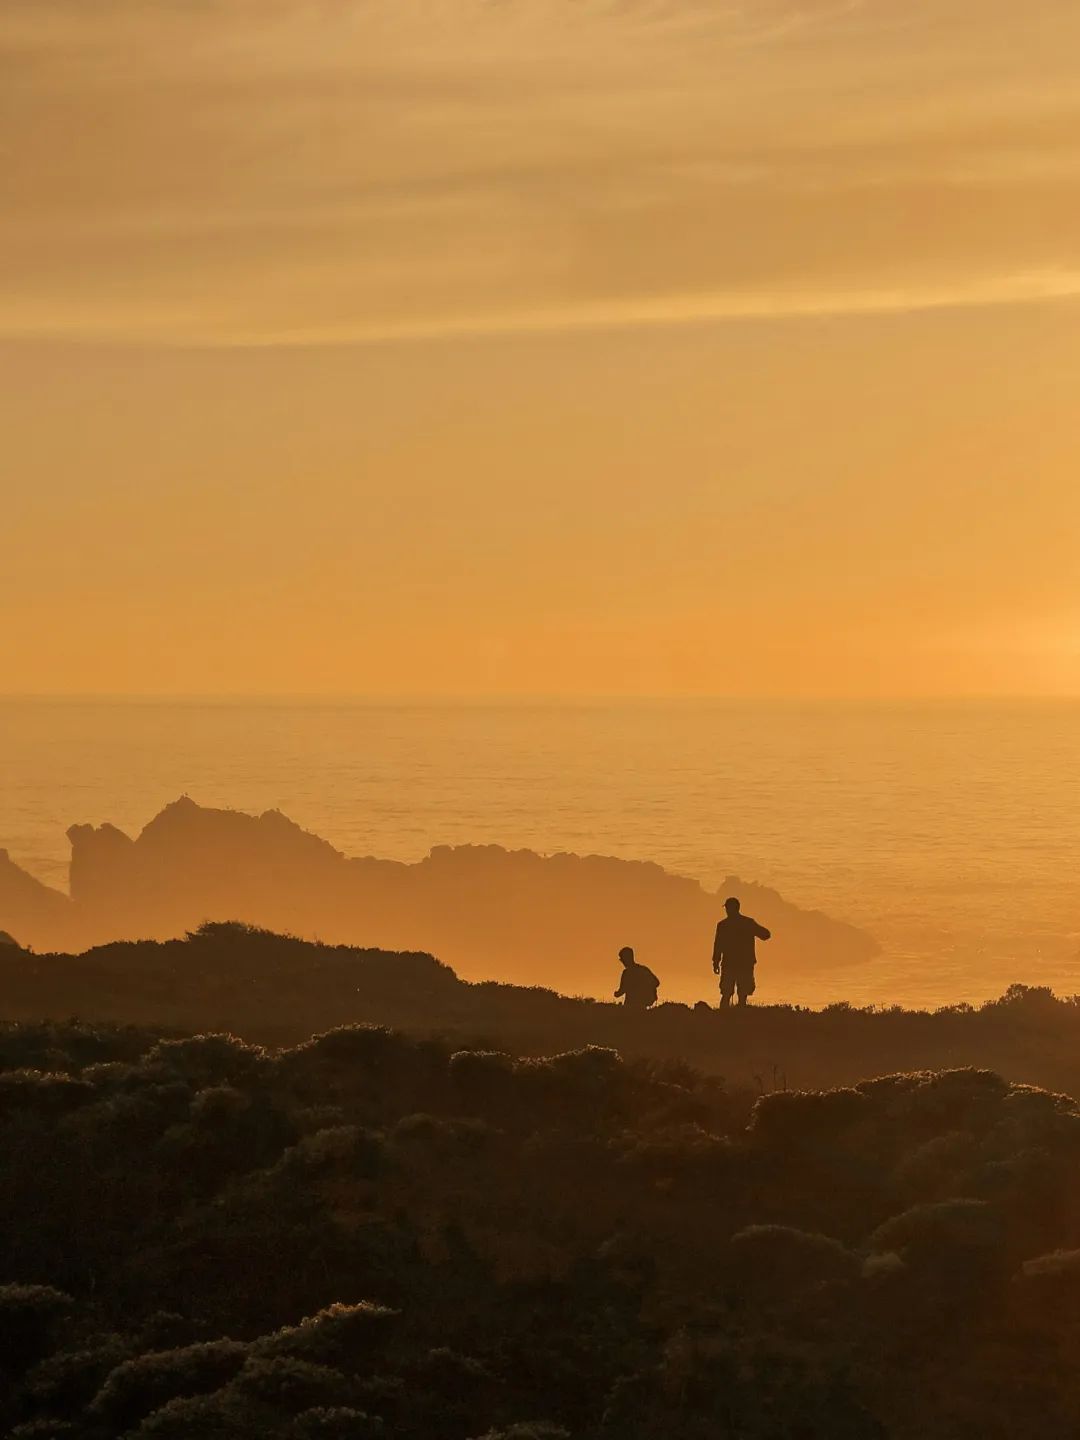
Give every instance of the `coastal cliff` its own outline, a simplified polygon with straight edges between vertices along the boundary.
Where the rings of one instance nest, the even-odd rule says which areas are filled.
[[[496,978],[522,984],[543,984],[571,993],[605,993],[618,947],[630,943],[662,977],[665,998],[700,996],[707,974],[712,935],[726,893],[738,892],[745,909],[775,932],[766,952],[771,985],[819,969],[858,964],[876,953],[874,939],[849,924],[791,905],[775,891],[730,877],[713,893],[654,864],[606,857],[509,851],[497,846],[437,846],[417,864],[346,855],[275,810],[258,816],[201,806],[185,797],[166,807],[133,839],[112,825],[71,827],[71,898],[42,886],[9,862],[0,872],[0,925],[34,948],[82,948],[115,940],[175,938],[207,921],[237,920],[310,939],[436,953],[466,979]]]

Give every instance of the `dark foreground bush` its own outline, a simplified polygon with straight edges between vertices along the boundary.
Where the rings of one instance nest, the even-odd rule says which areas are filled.
[[[127,1030],[92,1035],[80,1024],[12,1040],[0,1125],[0,1432],[17,1440],[733,1440],[1027,1440],[1080,1434],[1080,1115],[1073,1101],[978,1070],[900,1073],[834,1091],[741,1096],[683,1066],[631,1061],[595,1045],[541,1060],[354,1026],[276,1054],[221,1036],[179,1037]]]
[[[90,1407],[90,1415],[122,1434],[136,1422],[173,1399],[215,1391],[234,1376],[245,1363],[246,1347],[231,1340],[220,1340],[163,1352],[153,1352],[125,1362],[110,1373]]]

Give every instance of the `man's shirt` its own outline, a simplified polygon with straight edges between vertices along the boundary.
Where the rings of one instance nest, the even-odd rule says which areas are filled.
[[[769,940],[771,932],[750,917],[740,913],[726,918],[717,924],[713,955],[714,963],[718,963],[725,959],[736,964],[756,964],[755,939]]]
[[[656,1001],[659,984],[658,978],[645,966],[635,963],[624,968],[621,985],[618,994],[623,996],[631,1007],[640,1006],[646,1008]]]

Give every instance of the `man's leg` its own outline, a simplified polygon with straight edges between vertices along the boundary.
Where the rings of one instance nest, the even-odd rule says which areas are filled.
[[[720,1008],[729,1008],[735,987],[735,978],[730,968],[722,964],[720,974]]]
[[[739,1006],[745,1006],[756,988],[754,969],[752,965],[739,975],[738,982]]]

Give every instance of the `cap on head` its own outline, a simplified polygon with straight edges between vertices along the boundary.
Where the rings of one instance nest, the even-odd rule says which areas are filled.
[[[619,959],[625,964],[634,962],[634,951],[632,947],[624,946],[619,950]]]
[[[739,899],[735,897],[730,897],[724,901],[724,907],[728,914],[738,913],[741,907]]]

